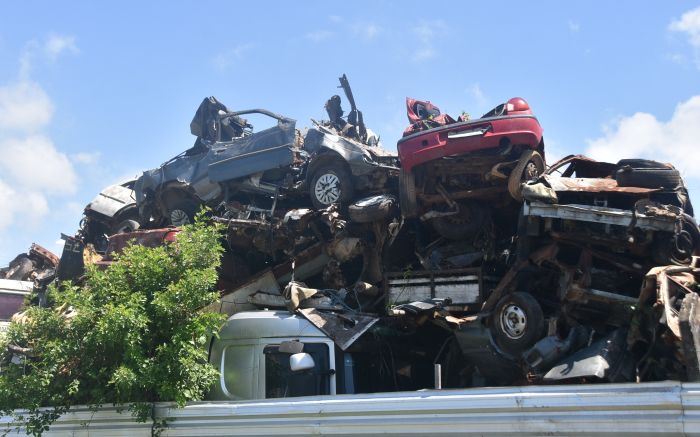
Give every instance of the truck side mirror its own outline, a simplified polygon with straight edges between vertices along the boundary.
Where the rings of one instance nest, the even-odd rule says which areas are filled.
[[[294,372],[312,369],[316,366],[313,358],[310,354],[301,352],[303,353],[296,353],[291,355],[289,361],[291,371]]]

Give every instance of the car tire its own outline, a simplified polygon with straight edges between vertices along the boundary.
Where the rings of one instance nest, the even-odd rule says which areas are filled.
[[[535,179],[544,172],[545,167],[545,163],[541,154],[534,150],[526,150],[521,155],[518,162],[511,173],[508,180],[508,191],[512,198],[518,201],[522,201],[522,184],[530,180]]]
[[[34,269],[34,265],[31,259],[26,255],[23,254],[18,256],[10,262],[6,277],[8,279],[21,281],[30,279],[30,275]]]
[[[415,177],[412,171],[405,171],[402,169],[399,176],[399,196],[401,212],[403,216],[408,218],[417,216],[417,201],[415,185]]]
[[[376,195],[356,201],[348,207],[348,215],[353,222],[360,223],[370,223],[383,220],[394,212],[396,205],[396,197],[389,195]]]
[[[538,302],[531,294],[524,292],[514,292],[505,296],[497,303],[491,319],[490,328],[492,336],[497,346],[505,352],[517,357],[530,348],[541,338],[544,330],[544,318],[542,309]]]
[[[114,234],[128,232],[132,232],[140,228],[140,223],[136,221],[131,219],[127,219],[120,222],[114,227]]]
[[[660,162],[651,160],[643,159],[623,159],[618,161],[616,165],[620,168],[624,167],[639,168],[664,168],[668,166]]]
[[[700,231],[697,225],[693,219],[689,217],[683,217],[681,220],[681,230],[675,234],[661,233],[656,235],[651,247],[651,256],[653,261],[658,265],[676,265],[683,266],[692,264],[692,258],[700,244]]]
[[[459,207],[459,212],[454,215],[441,217],[437,217],[431,220],[432,226],[439,235],[450,240],[462,240],[474,235],[482,229],[490,218],[489,209],[480,203],[468,201],[458,203]]]
[[[175,202],[168,208],[166,218],[167,225],[178,226],[194,223],[195,216],[200,208],[200,204],[194,200],[188,199],[183,199]]]
[[[354,188],[352,178],[348,170],[341,163],[329,163],[321,166],[315,170],[310,182],[309,193],[311,202],[315,209],[322,209],[334,204],[345,205],[353,198]]]
[[[136,207],[132,207],[127,209],[116,215],[114,220],[114,224],[111,229],[112,234],[135,231],[140,228],[138,209]]]
[[[615,172],[615,179],[620,187],[660,188],[664,188],[668,190],[674,190],[682,185],[682,179],[677,169],[667,167],[647,168],[635,168],[627,166],[620,169]]]

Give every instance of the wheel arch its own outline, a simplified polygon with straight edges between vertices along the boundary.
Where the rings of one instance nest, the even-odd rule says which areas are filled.
[[[305,180],[309,185],[314,174],[319,168],[325,165],[339,163],[345,168],[352,177],[353,175],[350,166],[347,162],[338,152],[328,150],[320,153],[313,157],[307,168]]]

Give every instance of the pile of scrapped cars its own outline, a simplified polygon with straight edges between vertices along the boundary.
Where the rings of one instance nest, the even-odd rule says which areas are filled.
[[[214,97],[204,98],[189,127],[196,139],[192,147],[138,178],[105,188],[87,207],[78,232],[66,239],[60,263],[41,258],[59,280],[79,281],[86,262],[107,266],[127,244],[160,245],[177,240],[178,226],[191,222],[202,205],[210,207],[209,219],[227,226],[218,285],[222,300],[208,309],[230,315],[243,311],[280,308],[300,314],[332,338],[341,349],[358,352],[358,365],[376,377],[374,391],[410,390],[434,386],[434,369],[439,368],[443,387],[607,381],[700,380],[698,285],[700,234],[684,182],[673,165],[633,158],[609,164],[575,154],[546,167],[543,130],[526,100],[514,97],[475,120],[464,114],[454,119],[429,102],[407,98],[408,127],[397,145],[398,157],[381,148],[379,136],[366,127],[345,75],[339,79],[351,111],[345,117],[340,96],[334,95],[324,104],[329,118],[300,131],[292,119],[265,109],[231,111]],[[266,116],[274,126],[256,132],[245,116]],[[27,262],[16,259],[4,273],[14,278]]]

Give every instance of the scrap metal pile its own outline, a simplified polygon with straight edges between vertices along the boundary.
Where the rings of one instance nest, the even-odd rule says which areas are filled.
[[[294,120],[264,109],[232,111],[213,97],[203,99],[190,126],[196,141],[189,149],[134,180],[105,188],[87,207],[77,235],[67,237],[60,265],[39,256],[41,267],[51,266],[60,280],[79,280],[85,261],[108,266],[113,256],[129,243],[164,245],[177,238],[178,226],[192,221],[202,204],[211,207],[210,220],[226,224],[225,248],[218,285],[222,302],[209,309],[231,315],[246,310],[284,308],[302,315],[333,339],[342,350],[358,351],[358,365],[374,376],[373,391],[433,387],[433,366],[440,363],[443,387],[457,387],[559,382],[699,380],[697,279],[700,236],[686,188],[677,170],[668,164],[639,159],[608,163],[571,155],[547,168],[542,128],[525,99],[513,98],[474,120],[465,114],[454,120],[429,102],[406,99],[410,125],[397,145],[398,157],[386,152],[357,109],[346,76],[339,79],[351,109],[346,118],[337,94],[324,105],[329,118],[301,131]],[[244,117],[252,113],[272,119],[274,126],[257,132]],[[30,268],[22,257],[2,273],[15,280]]]

